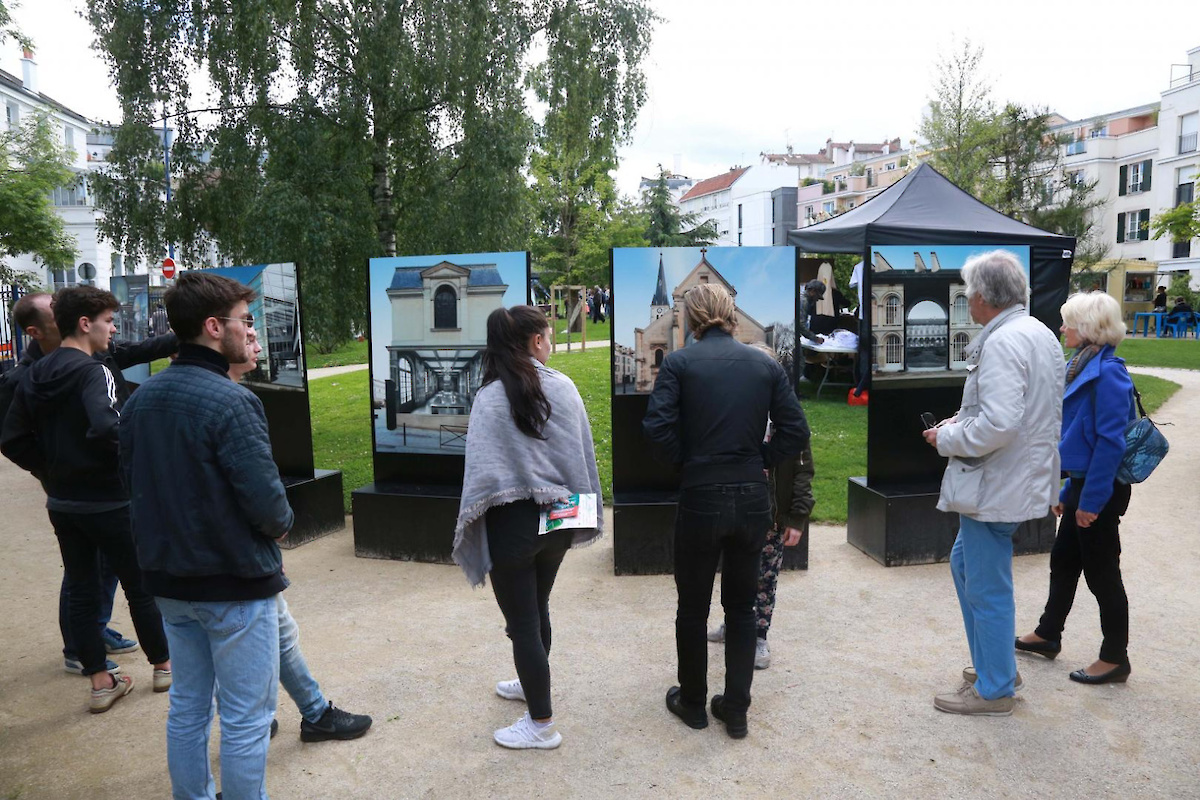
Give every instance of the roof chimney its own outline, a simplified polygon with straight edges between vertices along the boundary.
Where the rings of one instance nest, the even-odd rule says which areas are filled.
[[[28,48],[24,48],[21,61],[22,67],[22,82],[25,89],[31,92],[38,93],[37,80],[37,65],[33,58],[33,52]]]

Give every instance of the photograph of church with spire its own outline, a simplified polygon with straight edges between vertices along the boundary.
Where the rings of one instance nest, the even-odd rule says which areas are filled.
[[[762,343],[789,356],[794,344],[796,291],[794,247],[726,247],[722,248],[622,248],[613,250],[614,343],[613,348],[613,385],[615,394],[646,394],[652,390],[661,364],[667,355],[692,343],[695,339],[688,329],[683,298],[688,289],[703,283],[721,284],[732,294],[737,310],[737,326],[733,335],[744,343]]]
[[[973,343],[982,327],[971,318],[961,268],[970,257],[1001,248],[997,246],[877,246],[872,251],[871,297],[869,301],[873,381],[934,380],[965,377]],[[1016,255],[1029,275],[1029,247],[1003,247]]]
[[[493,310],[527,303],[527,253],[511,252],[380,258],[372,259],[369,264],[371,389],[375,448],[377,452],[463,454],[470,409],[482,382],[482,354],[487,342],[486,319]]]

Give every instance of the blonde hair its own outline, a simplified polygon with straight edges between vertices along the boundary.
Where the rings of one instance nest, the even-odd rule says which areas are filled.
[[[1121,307],[1117,300],[1106,292],[1099,290],[1071,295],[1060,309],[1064,326],[1074,329],[1085,344],[1108,345],[1115,347],[1125,338],[1126,330],[1123,320]]]
[[[702,283],[685,292],[685,309],[688,326],[696,339],[700,339],[710,328],[717,327],[728,333],[732,333],[736,326],[736,310],[734,302],[728,291],[718,284]]]

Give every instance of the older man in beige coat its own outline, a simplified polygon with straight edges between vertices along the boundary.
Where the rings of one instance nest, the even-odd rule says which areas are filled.
[[[925,439],[949,460],[943,480],[938,509],[960,514],[960,529],[951,553],[951,569],[963,616],[974,669],[964,671],[965,684],[958,692],[934,697],[935,708],[950,713],[1007,717],[1013,711],[1015,690],[1019,683],[1014,655],[1015,611],[1012,577],[1012,535],[1021,522],[1046,516],[1057,501],[1060,463],[1057,444],[1060,436],[1064,367],[1061,345],[1049,328],[1027,314],[1028,284],[1024,268],[1012,253],[1000,250],[973,257],[963,268],[971,316],[984,327],[968,351],[968,373],[958,414],[925,432]]]

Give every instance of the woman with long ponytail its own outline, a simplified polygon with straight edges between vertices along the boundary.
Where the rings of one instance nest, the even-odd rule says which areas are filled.
[[[560,529],[539,536],[541,508],[573,494],[594,494],[600,509],[600,485],[589,421],[578,391],[568,377],[546,366],[553,334],[544,315],[529,305],[492,311],[487,320],[487,346],[483,358],[483,385],[473,401],[467,437],[464,482],[452,556],[473,586],[482,586],[488,575],[511,640],[518,679],[498,682],[496,692],[503,698],[526,702],[529,709],[515,724],[494,732],[496,744],[512,749],[553,749],[561,743],[561,735],[556,729],[551,708],[549,657],[551,638],[548,599],[559,567],[568,548],[592,543],[602,532],[603,515],[598,513],[595,529]]]

